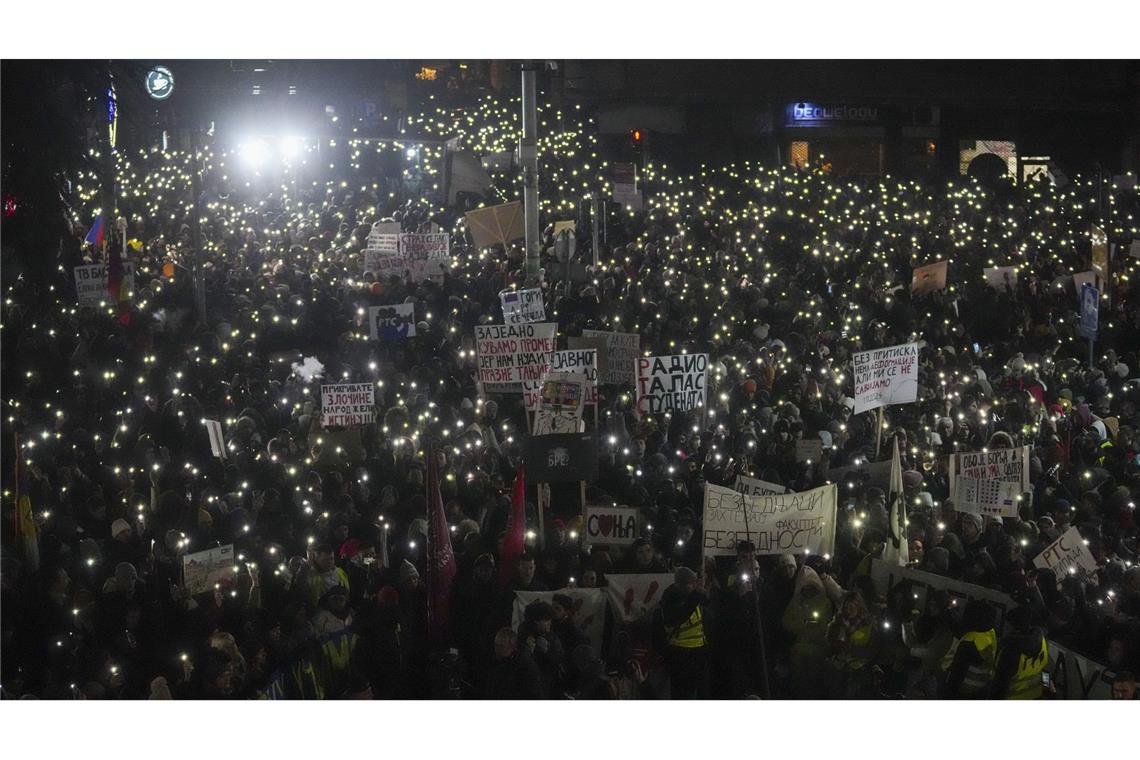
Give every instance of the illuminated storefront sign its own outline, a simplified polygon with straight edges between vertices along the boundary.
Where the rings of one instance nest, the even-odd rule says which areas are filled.
[[[790,104],[787,108],[787,125],[792,126],[815,126],[825,124],[848,123],[873,123],[879,121],[879,111],[877,107],[809,103],[811,102],[798,102]]]

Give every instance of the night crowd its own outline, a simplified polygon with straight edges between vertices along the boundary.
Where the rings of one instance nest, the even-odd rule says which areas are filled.
[[[840,178],[823,169],[738,164],[682,175],[660,165],[645,172],[645,209],[610,208],[596,267],[582,197],[608,189],[587,118],[542,144],[543,300],[561,342],[587,328],[639,333],[642,355],[710,354],[708,408],[636,418],[633,386],[601,386],[597,421],[599,477],[585,486],[586,504],[622,504],[641,510],[643,535],[626,548],[585,543],[580,489],[551,486],[540,530],[535,483],[527,478],[525,552],[504,567],[502,547],[512,512],[511,490],[530,429],[521,395],[479,392],[473,327],[503,322],[499,292],[524,286],[521,241],[477,250],[463,223],[466,209],[519,197],[513,172],[495,172],[496,193],[447,205],[431,194],[439,179],[430,150],[343,140],[282,182],[208,147],[200,232],[192,225],[192,160],[184,150],[119,152],[115,212],[106,214],[105,237],[137,270],[128,303],[79,306],[73,267],[104,260],[87,238],[101,200],[97,176],[70,178],[68,232],[44,277],[23,271],[6,243],[3,303],[3,697],[54,699],[393,698],[558,699],[779,698],[1056,698],[1045,642],[1099,664],[1105,695],[1134,700],[1140,664],[1140,580],[1135,503],[1140,495],[1140,304],[1131,242],[1140,223],[1136,184],[1077,177],[1069,184]],[[766,555],[747,543],[701,566],[703,485],[733,486],[739,474],[803,491],[836,479],[840,487],[834,555]],[[1030,484],[1015,519],[956,511],[946,473],[951,453],[1029,445]],[[890,461],[892,445],[900,452],[909,567],[1008,595],[1009,607],[933,589],[918,606],[908,584],[877,588],[870,570],[890,542],[890,488],[853,464]],[[451,265],[423,282],[365,271],[363,251],[373,221],[450,232]],[[919,398],[875,412],[853,414],[852,352],[919,341]],[[438,480],[458,570],[450,592],[448,641],[428,636],[428,447],[438,462]],[[658,608],[628,622],[607,608],[600,642],[589,640],[572,590],[606,587],[608,574],[668,574]],[[424,118],[474,152],[511,145],[514,104],[491,104],[480,112]],[[1093,354],[1076,329],[1079,292],[1072,275],[1090,270],[1093,224],[1104,230],[1111,257]],[[320,427],[321,382],[374,382],[376,423],[339,430]],[[1063,579],[1032,561],[1070,527],[1077,527],[1098,567]],[[414,303],[417,335],[402,341],[371,341],[361,316],[371,305]],[[233,572],[200,594],[184,588],[183,556],[232,544]],[[948,259],[947,289],[911,296],[912,268]],[[554,258],[553,224],[577,221],[576,270]],[[190,272],[195,235],[202,241],[206,314],[198,323]],[[796,461],[797,439],[821,439],[823,461]],[[225,458],[215,456],[204,419],[222,422]],[[982,269],[1016,264],[1017,278],[992,285]],[[515,591],[555,593],[515,610]],[[18,516],[17,497],[30,502],[34,531]]]

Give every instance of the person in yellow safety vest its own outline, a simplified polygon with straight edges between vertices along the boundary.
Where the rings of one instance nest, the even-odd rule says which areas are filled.
[[[343,586],[346,590],[350,589],[349,579],[344,570],[335,565],[335,556],[331,547],[326,544],[322,544],[313,549],[311,564],[306,566],[307,572],[304,576],[304,581],[308,594],[308,601],[315,608],[319,605],[319,601],[327,591],[337,586]]]
[[[665,628],[667,645],[666,663],[671,683],[671,699],[703,699],[708,696],[708,664],[704,620],[704,607],[708,601],[703,581],[699,580],[695,572],[687,567],[679,567],[674,574],[674,582],[664,593],[660,604],[661,618]]]
[[[943,698],[983,699],[988,697],[993,679],[997,648],[997,637],[994,628],[994,612],[991,606],[984,601],[971,599],[967,604],[960,629],[961,633],[956,636],[942,661],[943,681]]]
[[[828,625],[826,637],[831,653],[829,660],[832,670],[833,681],[828,688],[831,698],[866,698],[873,681],[872,667],[876,658],[875,651],[879,643],[874,617],[870,613],[860,592],[853,590],[844,593],[835,616]]]
[[[1031,700],[1042,698],[1048,690],[1045,686],[1043,676],[1048,668],[1048,650],[1044,632],[1032,625],[1030,609],[1024,605],[1011,610],[1007,619],[1014,630],[1002,637],[999,645],[993,685],[993,698]]]

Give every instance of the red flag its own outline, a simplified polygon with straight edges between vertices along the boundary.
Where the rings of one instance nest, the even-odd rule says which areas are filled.
[[[508,520],[507,529],[500,552],[499,563],[499,582],[501,587],[505,588],[509,583],[515,571],[515,566],[525,547],[525,529],[526,525],[525,508],[525,472],[521,461],[516,469],[516,475],[512,491],[512,510]]]
[[[441,494],[437,460],[434,451],[429,449],[428,456],[427,498],[428,502],[427,569],[428,595],[428,627],[430,640],[437,644],[449,643],[451,632],[450,598],[452,582],[457,572],[457,566],[451,543],[450,534]]]
[[[107,269],[108,279],[108,291],[117,306],[119,322],[124,326],[129,325],[130,321],[129,296],[124,285],[125,267],[119,250],[113,242],[109,247],[109,260]]]

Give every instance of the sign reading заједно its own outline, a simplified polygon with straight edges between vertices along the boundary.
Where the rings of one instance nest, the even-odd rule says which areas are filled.
[[[690,410],[707,404],[708,354],[684,354],[679,355],[644,357],[636,359],[637,373],[637,411],[639,415]]]
[[[540,381],[548,366],[548,356],[555,348],[555,323],[528,323],[517,325],[475,325],[475,336],[479,381],[487,385],[518,385],[527,380]]]
[[[918,344],[911,343],[854,353],[853,358],[853,367],[855,398],[855,414],[885,406],[915,402],[917,398],[918,382]]]

